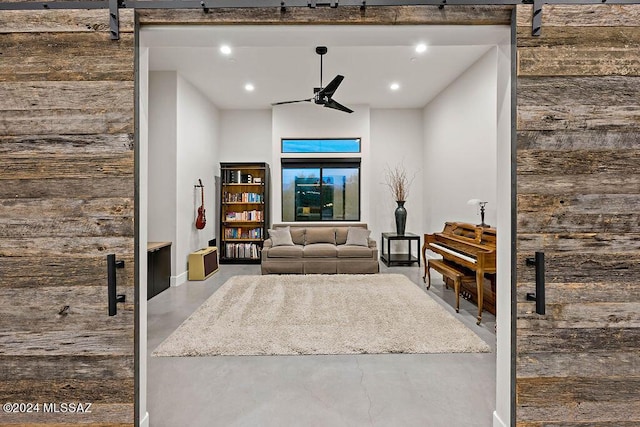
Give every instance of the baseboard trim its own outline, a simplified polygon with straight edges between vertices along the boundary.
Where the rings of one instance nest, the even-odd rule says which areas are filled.
[[[170,281],[170,286],[174,287],[179,286],[187,282],[188,274],[187,270],[185,272],[177,276],[171,276]]]
[[[495,410],[493,413],[493,427],[507,427],[507,426],[500,418],[497,414]]]
[[[149,413],[147,412],[146,411],[144,417],[140,420],[139,427],[149,427]]]

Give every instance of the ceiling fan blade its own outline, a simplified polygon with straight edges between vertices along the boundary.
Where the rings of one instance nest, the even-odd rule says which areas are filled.
[[[337,75],[326,87],[322,89],[319,93],[320,96],[323,97],[331,98],[344,78],[345,77],[341,75]]]
[[[354,111],[348,108],[349,107],[344,106],[332,99],[328,99],[324,106],[328,108],[332,108],[341,111],[349,113],[353,112]]]
[[[287,104],[302,102],[310,102],[315,98],[307,98],[309,99],[295,100],[291,101],[287,101],[272,103],[271,105],[273,106]]]

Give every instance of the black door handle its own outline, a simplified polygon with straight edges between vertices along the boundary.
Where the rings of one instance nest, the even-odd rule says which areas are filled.
[[[109,316],[113,316],[117,314],[117,302],[125,302],[125,294],[117,294],[117,289],[116,268],[124,268],[124,261],[116,261],[115,253],[107,255],[108,293],[108,310]]]
[[[525,298],[529,301],[536,301],[536,314],[545,315],[545,259],[544,252],[535,252],[535,258],[527,258],[525,263],[529,266],[535,266],[536,293],[527,293]]]

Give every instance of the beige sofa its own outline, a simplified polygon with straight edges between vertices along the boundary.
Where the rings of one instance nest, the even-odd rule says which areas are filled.
[[[262,252],[261,267],[262,274],[366,274],[379,272],[378,253],[375,241],[369,237],[367,224],[359,223],[341,226],[322,224],[304,225],[274,224],[269,238],[265,240]]]

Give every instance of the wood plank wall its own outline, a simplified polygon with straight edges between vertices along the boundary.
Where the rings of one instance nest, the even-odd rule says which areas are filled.
[[[137,11],[141,25],[199,25],[203,24],[224,25],[237,24],[258,25],[510,25],[512,6],[448,6],[442,10],[435,6],[413,6],[369,7],[363,10],[359,7],[341,6],[337,8],[320,7],[315,9],[301,7],[287,8],[283,11],[278,8],[247,8],[211,9],[209,13],[204,13],[200,10],[180,9],[182,10],[141,9]]]
[[[640,426],[640,175],[640,5],[544,6],[542,37],[531,37],[531,7],[518,7],[517,150],[518,253],[517,388],[517,425],[523,427],[552,426]],[[547,315],[531,314],[534,303],[525,302],[525,293],[535,291],[533,267],[525,267],[524,259],[538,250],[546,251]]]
[[[542,37],[531,38],[531,7],[518,6],[518,171],[518,291],[517,418],[519,426],[628,426],[640,424],[640,334],[639,329],[640,223],[636,207],[640,204],[640,51],[640,6],[601,5],[597,6],[544,6]],[[133,40],[131,11],[122,10],[121,41],[108,40],[108,15],[103,11],[0,12],[0,240],[0,310],[3,319],[0,346],[0,401],[92,399],[96,404],[94,422],[128,423],[132,416],[132,385],[132,306],[116,318],[106,319],[105,254],[115,252],[128,263],[122,277],[129,302],[133,300]],[[138,11],[142,24],[510,24],[510,7],[446,7],[442,10],[432,7],[305,9],[269,9],[198,11]],[[538,317],[523,296],[534,289],[532,269],[524,267],[524,258],[541,249],[547,253],[547,316]],[[31,418],[0,414],[0,422],[34,422]],[[67,316],[56,314],[64,304],[71,307]],[[48,418],[41,421],[70,422],[69,418]]]
[[[0,11],[0,367],[0,402],[30,403],[92,402],[91,414],[45,413],[42,405],[39,413],[17,414],[0,412],[0,423],[29,425],[75,423],[110,425],[132,425],[134,416],[134,135],[134,52],[133,11],[121,11],[121,40],[110,41],[108,10]],[[119,315],[110,318],[107,313],[106,254],[114,253],[127,264],[118,274],[118,293],[126,293],[127,303],[119,307]],[[59,314],[65,305],[69,311]]]

